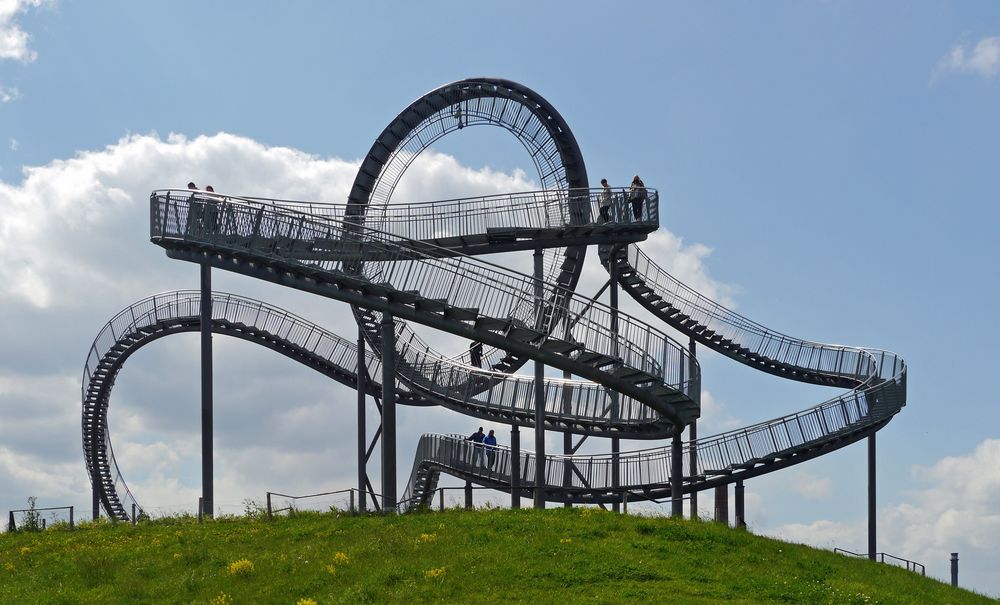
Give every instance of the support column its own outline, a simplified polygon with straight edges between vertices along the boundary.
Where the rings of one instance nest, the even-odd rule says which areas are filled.
[[[618,344],[619,328],[618,312],[619,308],[619,289],[618,276],[619,272],[618,257],[620,249],[617,245],[612,248],[609,264],[610,274],[609,285],[610,306],[611,310],[610,327],[612,334],[612,353],[615,358],[619,356]],[[611,475],[612,489],[616,491],[620,486],[620,439],[616,437],[611,437]],[[620,419],[620,394],[616,391],[611,392],[611,420],[616,421]],[[619,513],[621,509],[620,500],[616,499],[612,505],[613,512]]]
[[[875,560],[877,551],[876,542],[876,436],[873,432],[868,439],[868,555],[871,560]]]
[[[357,452],[358,492],[358,512],[366,512],[367,494],[367,472],[366,457],[367,445],[366,412],[366,391],[367,375],[364,331],[359,327],[358,334],[356,375],[357,373]]]
[[[545,506],[544,490],[545,476],[545,438],[544,423],[545,401],[544,376],[544,365],[536,360],[534,364],[535,409],[534,421],[535,441],[534,508],[542,510]],[[537,328],[544,331],[547,327],[542,322],[544,312],[543,265],[543,255],[541,249],[536,249],[533,256],[534,266],[535,313]]]
[[[683,515],[683,454],[681,433],[679,429],[674,435],[672,439],[671,462],[672,465],[670,477],[672,506],[671,507],[671,516],[680,519]]]
[[[520,509],[520,491],[521,483],[520,476],[521,472],[520,465],[520,436],[519,425],[513,424],[511,431],[511,459],[510,463],[511,481],[511,509]]]
[[[728,485],[720,485],[715,488],[715,511],[714,520],[729,525],[728,502]]]
[[[200,329],[201,351],[201,415],[202,425],[201,429],[202,453],[202,514],[212,518],[214,509],[213,448],[213,368],[212,335],[212,306],[211,267],[207,264],[200,264]]]
[[[464,488],[464,504],[466,509],[471,509],[474,507],[473,500],[473,487],[471,481],[466,481]]]
[[[382,450],[381,456],[382,478],[383,510],[387,512],[396,511],[396,468],[395,373],[395,335],[393,315],[385,313],[381,323],[382,369]]]
[[[951,553],[950,562],[951,586],[958,587],[958,575],[959,569],[958,565],[959,561],[958,553],[956,552]]]
[[[735,526],[738,530],[746,528],[745,515],[744,485],[742,480],[737,480],[734,491],[735,501]]]
[[[697,440],[698,436],[697,427],[697,420],[693,420],[688,428],[689,434],[689,468],[690,475],[694,476],[698,475]],[[699,519],[698,508],[698,490],[693,490],[690,495],[690,519]],[[689,351],[693,360],[696,359],[696,340],[692,336],[689,341]]]
[[[92,517],[93,520],[98,520],[100,515],[100,500],[96,486],[96,483],[92,483],[92,502],[93,506]]]
[[[567,456],[571,455],[573,446],[572,439],[572,433],[568,432],[563,432],[563,454]],[[564,473],[563,486],[568,490],[571,484],[572,466],[572,462],[568,460],[564,464]],[[572,393],[568,390],[564,390],[563,397],[563,411],[568,415],[571,411],[571,405]],[[563,370],[563,380],[569,380],[573,377],[570,372]],[[567,500],[564,504],[564,508],[572,508],[572,503]]]

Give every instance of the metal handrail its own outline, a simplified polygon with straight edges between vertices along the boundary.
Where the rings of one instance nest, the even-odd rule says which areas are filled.
[[[865,558],[875,560],[882,563],[886,563],[887,558],[891,561],[899,562],[901,566],[910,571],[915,573],[919,570],[922,576],[926,576],[925,566],[923,564],[883,552],[878,552],[869,554],[857,553],[840,548],[834,548],[835,553],[843,554],[860,558]]]
[[[634,368],[685,395],[693,396],[698,386],[699,370],[686,348],[656,329],[625,313],[618,313],[618,334],[610,330],[611,307],[590,301],[556,284],[545,284],[545,292],[558,292],[556,298],[536,298],[533,277],[472,257],[441,258],[443,252],[427,252],[429,246],[335,218],[314,216],[265,204],[233,200],[217,205],[217,228],[209,229],[193,215],[208,211],[210,203],[194,194],[174,200],[169,192],[154,192],[151,197],[151,238],[166,245],[179,241],[237,251],[347,278],[352,277],[397,292],[413,291],[426,299],[442,299],[454,307],[475,308],[484,316],[512,321],[526,329],[579,345],[589,351],[619,359],[623,367]],[[297,260],[294,247],[320,244],[328,257],[307,263]],[[372,256],[386,262],[365,263],[358,274],[351,263]],[[524,310],[540,308],[547,312],[537,316]],[[638,388],[630,395],[641,398],[646,389]],[[540,348],[545,339],[539,339],[529,345]],[[657,401],[649,398],[643,402],[656,407]]]
[[[864,382],[871,374],[872,355],[864,348],[814,342],[789,336],[770,329],[736,312],[698,292],[675,277],[657,264],[636,245],[628,245],[627,250],[627,262],[653,292],[699,324],[733,342],[738,343],[760,357],[792,368],[815,371],[824,375],[849,378]]]

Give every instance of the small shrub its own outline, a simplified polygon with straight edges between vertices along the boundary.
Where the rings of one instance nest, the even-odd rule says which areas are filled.
[[[244,558],[233,562],[228,566],[228,570],[231,575],[238,576],[250,576],[254,571],[254,565],[252,561]]]

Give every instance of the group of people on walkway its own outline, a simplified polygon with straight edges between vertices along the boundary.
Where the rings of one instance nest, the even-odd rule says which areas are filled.
[[[479,427],[475,433],[466,438],[466,441],[473,441],[472,466],[482,463],[484,451],[485,449],[486,464],[487,468],[493,469],[496,460],[497,450],[497,441],[494,430],[490,430],[488,434],[484,434],[484,427]]]
[[[619,197],[613,191],[605,177],[600,180],[602,189],[600,195],[599,209],[601,217],[604,222],[615,222],[624,219],[621,215],[624,211],[622,203],[615,203]],[[642,212],[648,198],[648,194],[645,186],[639,175],[634,175],[628,193],[628,200],[631,205],[633,219],[637,221],[642,219]]]

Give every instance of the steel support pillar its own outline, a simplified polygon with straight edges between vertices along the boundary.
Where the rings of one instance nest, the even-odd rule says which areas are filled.
[[[472,509],[474,505],[473,504],[473,487],[471,481],[466,481],[464,488],[464,496],[465,502],[464,504],[466,509]]]
[[[563,455],[568,456],[573,453],[572,433],[568,432],[563,432]],[[572,463],[569,459],[564,462],[564,477],[563,486],[568,490],[571,484]],[[571,412],[571,404],[572,394],[568,389],[564,389],[563,396],[563,412],[568,416]],[[572,374],[567,371],[563,371],[563,380],[571,380]],[[572,503],[568,501],[564,503],[564,508],[572,508]]]
[[[680,518],[683,516],[683,444],[680,429],[674,435],[672,439],[670,484],[671,486],[671,517]]]
[[[363,330],[359,327],[358,333],[356,374],[357,378],[357,452],[358,490],[359,494],[358,503],[358,511],[364,513],[367,507],[367,461],[366,395],[367,373],[365,353],[365,340]]]
[[[744,485],[742,480],[737,480],[734,490],[735,508],[735,527],[739,529],[746,529],[745,514]]]
[[[959,558],[957,552],[952,552],[950,559],[951,586],[958,587]]]
[[[609,293],[610,299],[610,325],[612,340],[612,355],[618,358],[619,317],[618,319],[619,302],[618,263],[617,256],[620,249],[617,245],[612,248],[609,265],[610,275],[609,283],[610,287]],[[616,437],[611,437],[611,475],[612,489],[617,491],[620,486],[620,439]],[[611,394],[611,420],[616,421],[620,419],[620,394],[614,390]],[[619,513],[621,508],[620,501],[616,499],[612,505],[613,512]]]
[[[876,436],[873,432],[868,439],[868,531],[868,555],[871,560],[875,560],[877,551],[876,542]]]
[[[396,496],[396,427],[395,376],[395,333],[393,316],[389,314],[383,314],[381,325],[382,369],[382,449],[381,461],[382,477],[383,511],[388,512],[395,511],[397,503]]]
[[[97,489],[96,483],[92,483],[92,503],[93,507],[92,514],[92,519],[96,521],[99,519],[100,513],[100,500]]]
[[[715,488],[715,511],[714,520],[728,525],[729,521],[728,502],[728,485],[720,485]]]
[[[545,407],[544,366],[541,362],[536,360],[534,366],[535,411],[534,418],[535,444],[535,462],[533,502],[536,509],[545,509],[544,487],[545,481],[545,441],[544,418]],[[534,285],[536,326],[538,330],[547,331],[548,326],[543,324],[544,314],[543,259],[542,249],[536,249],[533,254],[534,266]]]
[[[520,462],[521,458],[520,453],[520,436],[519,425],[512,425],[510,447],[511,452],[510,469],[511,475],[510,479],[511,489],[511,509],[520,509],[520,501],[521,473]]]
[[[697,440],[698,436],[697,427],[697,420],[693,420],[688,428],[689,434],[689,472],[692,477],[698,475]],[[698,506],[698,490],[693,490],[690,495],[690,519],[699,519]],[[692,336],[689,341],[689,351],[693,360],[696,359],[696,340]]]
[[[201,354],[201,404],[202,478],[202,514],[212,518],[214,509],[213,446],[213,367],[212,334],[212,306],[211,267],[207,264],[200,264],[200,332]]]

